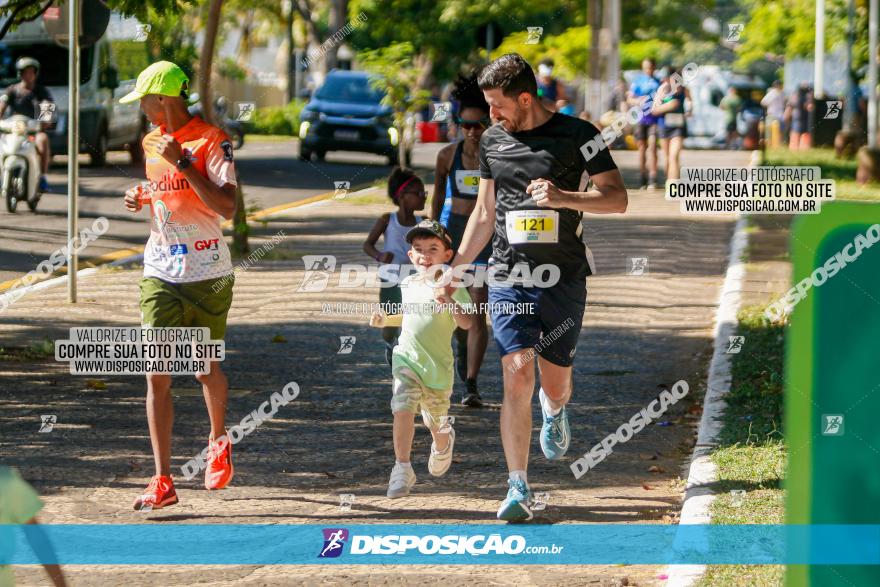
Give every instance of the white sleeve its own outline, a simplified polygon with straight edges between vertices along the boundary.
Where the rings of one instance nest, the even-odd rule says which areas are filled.
[[[207,154],[206,163],[206,169],[210,180],[217,185],[222,186],[226,184],[237,185],[237,181],[235,171],[232,152],[232,146],[228,139],[224,139],[221,143],[215,143],[211,149]]]

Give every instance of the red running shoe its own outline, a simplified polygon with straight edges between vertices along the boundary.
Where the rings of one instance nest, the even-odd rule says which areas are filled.
[[[177,504],[178,500],[172,478],[168,476],[155,475],[151,479],[144,493],[137,498],[133,504],[135,511],[150,511],[154,509],[160,509],[167,506]]]
[[[209,439],[210,445],[205,476],[205,487],[209,490],[215,490],[225,488],[233,478],[234,472],[231,453],[231,443],[228,438],[228,433],[216,440]]]

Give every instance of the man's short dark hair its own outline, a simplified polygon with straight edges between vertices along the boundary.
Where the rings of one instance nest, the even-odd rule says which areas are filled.
[[[537,82],[532,68],[518,53],[508,53],[496,59],[484,67],[478,77],[478,84],[481,90],[500,89],[505,97],[515,97],[524,92],[528,92],[533,96],[537,97]]]

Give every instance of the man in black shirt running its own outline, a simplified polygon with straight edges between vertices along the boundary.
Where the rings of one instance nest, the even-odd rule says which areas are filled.
[[[490,117],[498,123],[484,132],[480,147],[481,176],[476,207],[471,215],[453,266],[470,263],[494,234],[489,299],[494,335],[504,369],[504,398],[501,415],[501,433],[509,474],[509,493],[498,511],[498,518],[510,521],[531,520],[532,495],[526,476],[532,421],[531,402],[535,387],[534,364],[536,354],[540,377],[540,401],[544,418],[540,441],[545,456],[552,461],[563,457],[571,441],[566,406],[572,393],[572,364],[581,328],[586,297],[586,277],[592,273],[591,257],[582,240],[582,213],[624,213],[629,199],[621,176],[601,138],[585,148],[600,132],[590,123],[547,110],[539,99],[534,74],[529,64],[518,54],[506,54],[486,66],[477,79],[490,107]],[[541,266],[558,268],[559,281],[550,287],[540,287],[523,279],[519,285],[498,287],[498,281],[511,281]],[[584,192],[585,171],[594,185]],[[523,304],[532,304],[533,314],[522,313]]]

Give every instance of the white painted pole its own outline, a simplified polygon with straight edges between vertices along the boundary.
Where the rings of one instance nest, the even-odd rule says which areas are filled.
[[[872,148],[878,148],[878,106],[877,102],[878,96],[877,92],[878,78],[878,16],[878,0],[870,0],[869,5],[869,56],[868,79],[868,145]]]
[[[79,39],[80,33],[80,0],[69,0],[69,40],[68,44],[69,54],[68,64],[69,70],[69,97],[67,121],[68,147],[68,243],[74,243],[78,233],[78,162],[79,140],[79,95],[80,61]],[[77,285],[76,281],[78,266],[78,256],[73,245],[68,249],[68,301],[75,304],[77,300]]]
[[[814,89],[814,97],[818,99],[824,97],[824,66],[825,52],[824,48],[825,36],[825,0],[816,0],[816,19],[815,38]]]

